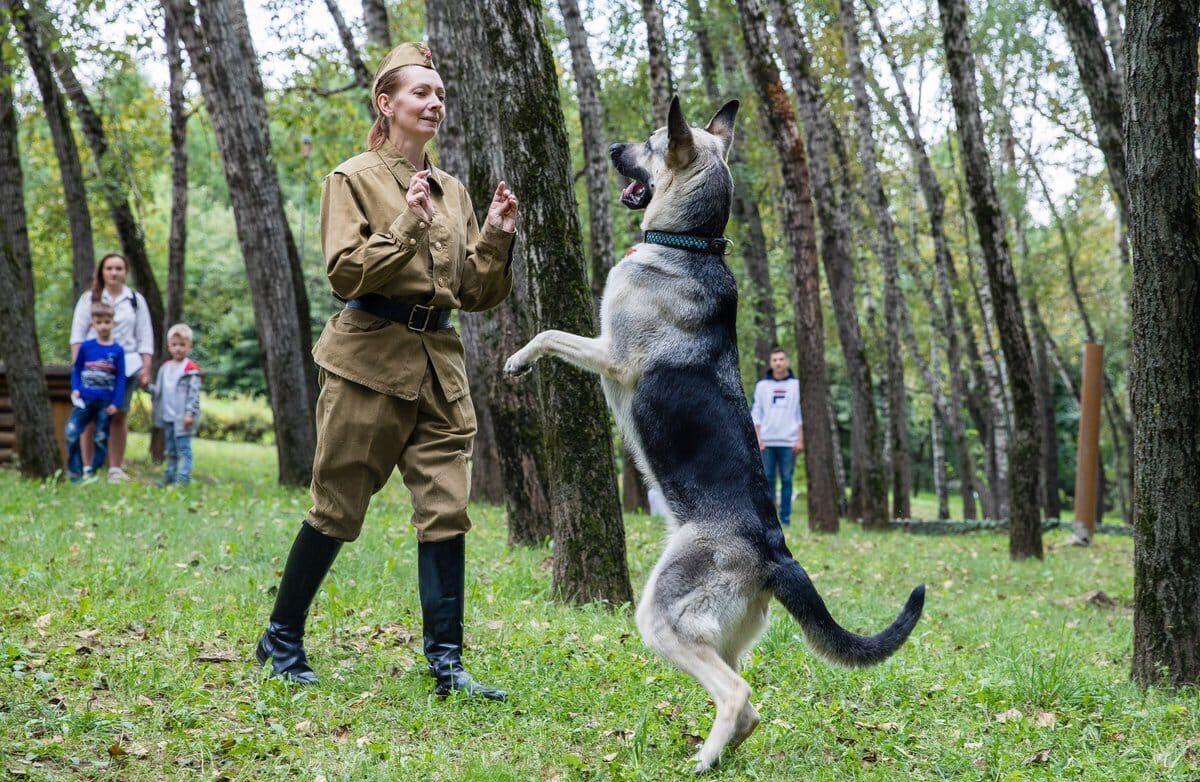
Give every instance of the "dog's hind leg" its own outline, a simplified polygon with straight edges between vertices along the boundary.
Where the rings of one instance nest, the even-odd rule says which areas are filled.
[[[697,754],[692,759],[695,773],[707,771],[717,763],[725,747],[735,748],[758,726],[758,714],[750,703],[750,687],[713,647],[703,643],[686,642],[672,634],[671,638],[658,637],[654,648],[668,660],[693,677],[702,685],[716,704],[717,713],[708,737]]]
[[[511,376],[521,375],[530,370],[535,362],[543,356],[557,357],[577,367],[606,377],[622,385],[630,384],[629,370],[615,362],[610,354],[608,341],[603,338],[588,338],[557,330],[548,330],[539,333],[506,361],[504,372]]]

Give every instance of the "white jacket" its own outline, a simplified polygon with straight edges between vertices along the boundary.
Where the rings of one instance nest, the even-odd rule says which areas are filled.
[[[756,384],[751,412],[754,424],[760,428],[760,436],[765,446],[772,447],[792,447],[800,435],[802,420],[800,408],[800,391],[798,379],[789,371],[788,376],[782,380],[776,380],[770,372]]]
[[[124,286],[119,296],[114,299],[105,288],[101,292],[101,301],[114,307],[113,341],[124,348],[126,376],[131,377],[140,371],[142,364],[141,354],[153,355],[154,343],[149,307],[143,296]],[[69,343],[75,345],[96,337],[96,333],[91,327],[91,291],[87,290],[82,294],[75,307]]]

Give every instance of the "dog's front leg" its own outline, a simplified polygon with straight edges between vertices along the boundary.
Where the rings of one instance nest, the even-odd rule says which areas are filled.
[[[603,338],[588,338],[556,330],[548,330],[538,334],[507,360],[503,371],[510,376],[519,376],[531,370],[534,363],[543,356],[557,357],[579,368],[602,375],[622,384],[628,384],[630,374],[627,368],[619,366],[610,355],[608,341]]]

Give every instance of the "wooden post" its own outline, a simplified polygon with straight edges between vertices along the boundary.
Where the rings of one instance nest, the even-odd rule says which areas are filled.
[[[1103,379],[1103,345],[1086,342],[1084,348],[1076,477],[1074,514],[1075,518],[1074,530],[1077,541],[1087,544],[1095,530],[1099,512],[1099,499],[1097,495],[1099,459],[1100,408]]]

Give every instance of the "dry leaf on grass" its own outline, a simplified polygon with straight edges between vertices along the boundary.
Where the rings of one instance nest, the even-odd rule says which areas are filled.
[[[1032,755],[1023,761],[1023,765],[1028,765],[1044,763],[1048,762],[1051,748],[1045,748],[1037,751]]]
[[[1022,719],[1024,715],[1019,709],[1013,708],[1004,712],[994,715],[994,721],[1001,723],[1005,723],[1011,721],[1018,721]]]

